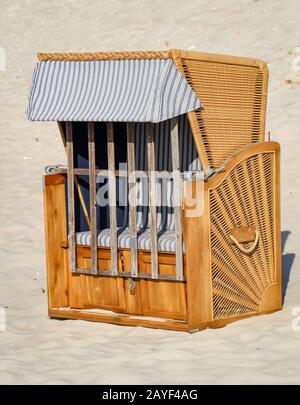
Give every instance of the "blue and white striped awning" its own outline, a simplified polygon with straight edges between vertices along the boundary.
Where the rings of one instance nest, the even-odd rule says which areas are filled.
[[[27,114],[28,119],[35,121],[103,121],[126,122],[160,122],[200,108],[202,104],[186,80],[176,67],[171,59],[151,59],[149,60],[106,60],[84,61],[43,61],[38,63],[34,73]]]

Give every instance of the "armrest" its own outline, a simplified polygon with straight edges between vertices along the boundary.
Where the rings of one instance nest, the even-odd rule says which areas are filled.
[[[279,159],[280,151],[280,146],[278,142],[268,141],[270,142],[265,142],[254,144],[248,145],[240,149],[236,152],[229,156],[220,168],[216,171],[214,175],[207,180],[207,188],[212,188],[221,182],[229,171],[233,169],[236,165],[252,156],[259,154],[266,153],[272,153],[276,154]]]
[[[266,142],[247,146],[230,157],[223,166],[223,170],[204,182],[204,193],[197,198],[203,198],[204,207],[202,216],[185,218],[185,233],[188,286],[196,295],[201,312],[197,318],[193,312],[195,326],[206,324],[213,326],[219,326],[240,318],[256,314],[272,312],[281,308],[282,304],[281,279],[281,268],[279,174],[279,162],[280,148],[277,142]],[[196,188],[194,182],[189,186]],[[192,287],[197,283],[197,290]]]
[[[239,313],[266,312],[281,308],[281,261],[280,230],[279,165],[280,145],[275,142],[265,142],[246,147],[232,156],[224,165],[223,170],[207,181],[206,191],[209,195],[210,207],[210,232],[213,297],[214,316],[221,318],[224,314],[237,316]],[[241,241],[237,241],[233,235],[241,235]],[[249,235],[253,234],[250,229],[254,229],[255,238],[251,239]],[[247,239],[247,229],[249,230]]]

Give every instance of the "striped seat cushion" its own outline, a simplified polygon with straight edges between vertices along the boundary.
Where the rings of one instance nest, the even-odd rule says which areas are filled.
[[[166,230],[158,231],[158,250],[164,252],[175,252],[175,232]],[[138,233],[138,249],[145,250],[151,250],[151,240],[150,229],[140,229]],[[118,228],[118,248],[131,248],[130,239],[131,241],[129,228]],[[110,229],[103,229],[98,234],[98,246],[110,248]],[[91,245],[91,235],[89,231],[86,232],[78,232],[76,235],[76,243],[79,245]]]

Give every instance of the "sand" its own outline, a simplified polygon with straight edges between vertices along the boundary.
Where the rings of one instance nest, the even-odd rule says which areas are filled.
[[[6,312],[6,331],[0,331],[0,384],[59,384],[158,383],[231,384],[300,383],[300,331],[292,330],[292,322],[298,324],[291,312],[300,305],[300,264],[298,259],[300,220],[299,210],[300,190],[299,164],[300,156],[300,96],[299,73],[292,70],[297,67],[297,49],[300,45],[300,2],[296,0],[269,0],[199,1],[195,0],[133,1],[40,1],[36,0],[18,1],[0,0],[0,45],[6,52],[6,71],[0,71],[1,106],[0,111],[0,197],[1,226],[0,231],[0,305]],[[37,51],[86,51],[167,49],[171,47],[262,58],[267,62],[270,69],[270,77],[267,130],[271,130],[272,139],[279,141],[282,146],[282,206],[284,306],[281,312],[240,321],[218,330],[206,330],[193,335],[177,332],[118,326],[77,321],[60,321],[47,319],[42,192],[42,171],[46,164],[65,162],[64,152],[55,123],[33,123],[26,120],[25,113],[28,94]]]

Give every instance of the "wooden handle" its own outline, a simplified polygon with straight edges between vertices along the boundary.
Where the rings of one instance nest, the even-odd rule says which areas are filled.
[[[237,241],[237,239],[232,235],[230,235],[230,238],[232,241],[243,253],[248,254],[252,253],[256,247],[258,243],[259,238],[259,234],[257,230],[255,232],[255,239],[252,246],[247,249],[243,247],[243,245]]]

